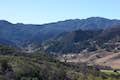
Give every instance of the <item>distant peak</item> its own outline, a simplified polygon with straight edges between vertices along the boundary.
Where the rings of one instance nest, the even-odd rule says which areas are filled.
[[[13,24],[5,20],[0,20],[0,24]]]
[[[100,17],[90,17],[88,18],[86,19],[106,19],[108,18]]]
[[[25,25],[22,23],[16,23],[16,25]]]

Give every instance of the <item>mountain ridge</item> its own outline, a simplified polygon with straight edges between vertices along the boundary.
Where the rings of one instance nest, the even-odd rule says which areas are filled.
[[[72,20],[60,21],[52,23],[44,24],[43,25],[27,24],[20,23],[14,24],[4,20],[0,20],[0,39],[4,40],[9,41],[12,43],[14,43],[14,45],[18,45],[22,47],[27,46],[27,45],[35,43],[35,44],[40,45],[41,45],[41,43],[45,42],[45,41],[53,39],[60,35],[60,34],[69,32],[73,32],[81,29],[82,30],[99,30],[109,28],[114,25],[118,25],[120,24],[120,20],[118,20],[112,19],[114,20],[98,17],[90,17],[92,18],[82,19],[76,19]]]

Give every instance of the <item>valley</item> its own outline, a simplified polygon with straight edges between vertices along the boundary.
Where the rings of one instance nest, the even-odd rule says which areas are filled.
[[[0,80],[119,80],[120,78],[120,20],[102,18],[100,17],[89,17],[91,18],[84,19],[80,19],[70,20],[60,21],[52,23],[38,25],[34,24],[24,24],[20,23],[14,24],[4,20],[0,20]]]
[[[0,3],[0,80],[120,80],[120,9],[119,11],[120,5],[120,0],[1,0]]]

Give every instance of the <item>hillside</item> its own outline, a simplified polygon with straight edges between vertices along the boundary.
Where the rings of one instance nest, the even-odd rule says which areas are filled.
[[[84,49],[92,47],[92,46],[89,42],[89,40],[93,39],[95,37],[95,33],[96,35],[100,32],[102,31],[94,31],[88,30],[84,31],[82,30],[79,30],[71,32],[67,33],[63,34],[65,35],[60,35],[60,36],[54,39],[49,41],[48,39],[48,42],[43,43],[42,46],[47,46],[49,47],[45,48],[45,51],[50,52],[55,52],[58,53],[56,52],[61,53],[73,53],[71,52],[76,53],[78,53],[82,51]]]
[[[120,52],[116,53],[112,52],[108,52],[103,50],[99,51],[98,51],[87,53],[81,54],[83,53],[75,54],[66,54],[65,56],[65,54],[58,58],[60,61],[64,62],[65,58],[67,62],[80,63],[87,63],[89,65],[97,65],[106,66],[110,67],[114,69],[120,69]]]
[[[120,51],[120,27],[118,24],[117,26],[113,26],[110,28],[109,28],[102,30],[78,30],[62,34],[51,40],[47,40],[49,41],[43,43],[42,46],[47,46],[47,48],[45,48],[46,53],[47,52],[58,53],[80,53],[85,51],[89,53],[90,52],[102,49],[105,49],[107,51]]]
[[[86,19],[78,20],[80,19],[74,20],[70,20],[47,24],[40,25],[26,24],[20,24],[22,23],[14,24],[10,23],[7,21],[0,21],[0,80],[110,80],[119,80],[120,78],[120,72],[119,74],[120,66],[120,31],[119,20],[111,20],[103,18],[93,17],[91,18]],[[110,73],[109,71],[110,68]]]
[[[84,30],[94,30],[105,29],[110,27],[114,25],[120,24],[120,20],[112,20],[104,18],[96,17],[90,17],[92,18],[82,19],[78,19],[62,21],[51,23],[39,25],[35,24],[37,25],[31,24],[23,24],[21,23],[13,24],[9,22],[4,20],[0,20],[0,43],[4,44],[3,40],[7,41],[6,45],[11,45],[12,42],[13,46],[18,46],[16,47],[22,48],[27,46],[32,43],[36,45],[41,45],[41,43],[47,40],[53,39],[54,38],[59,35],[63,33],[69,32],[81,29]]]
[[[58,61],[54,56],[45,54],[43,53],[39,53],[29,54],[23,53],[21,54],[15,54],[17,55],[12,54],[8,54],[0,55],[0,80],[79,80],[83,79],[88,80],[105,80],[110,79],[115,80],[119,80],[120,78],[119,73],[116,73],[116,75],[112,75],[112,76],[106,73],[101,72],[96,69],[96,66],[89,66],[84,63],[79,64],[73,63],[67,63]]]

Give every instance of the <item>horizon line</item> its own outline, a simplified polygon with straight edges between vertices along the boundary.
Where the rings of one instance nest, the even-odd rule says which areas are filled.
[[[120,20],[120,19],[112,18],[103,17],[97,16],[93,16],[95,17],[91,17],[81,18],[76,18],[70,19],[58,20],[51,22],[39,23],[30,23],[18,22],[14,22],[4,19],[0,19],[0,21],[6,21],[12,24],[19,24],[32,25],[41,25],[53,23],[62,22],[72,20],[82,20],[92,18],[100,18],[112,20]]]

